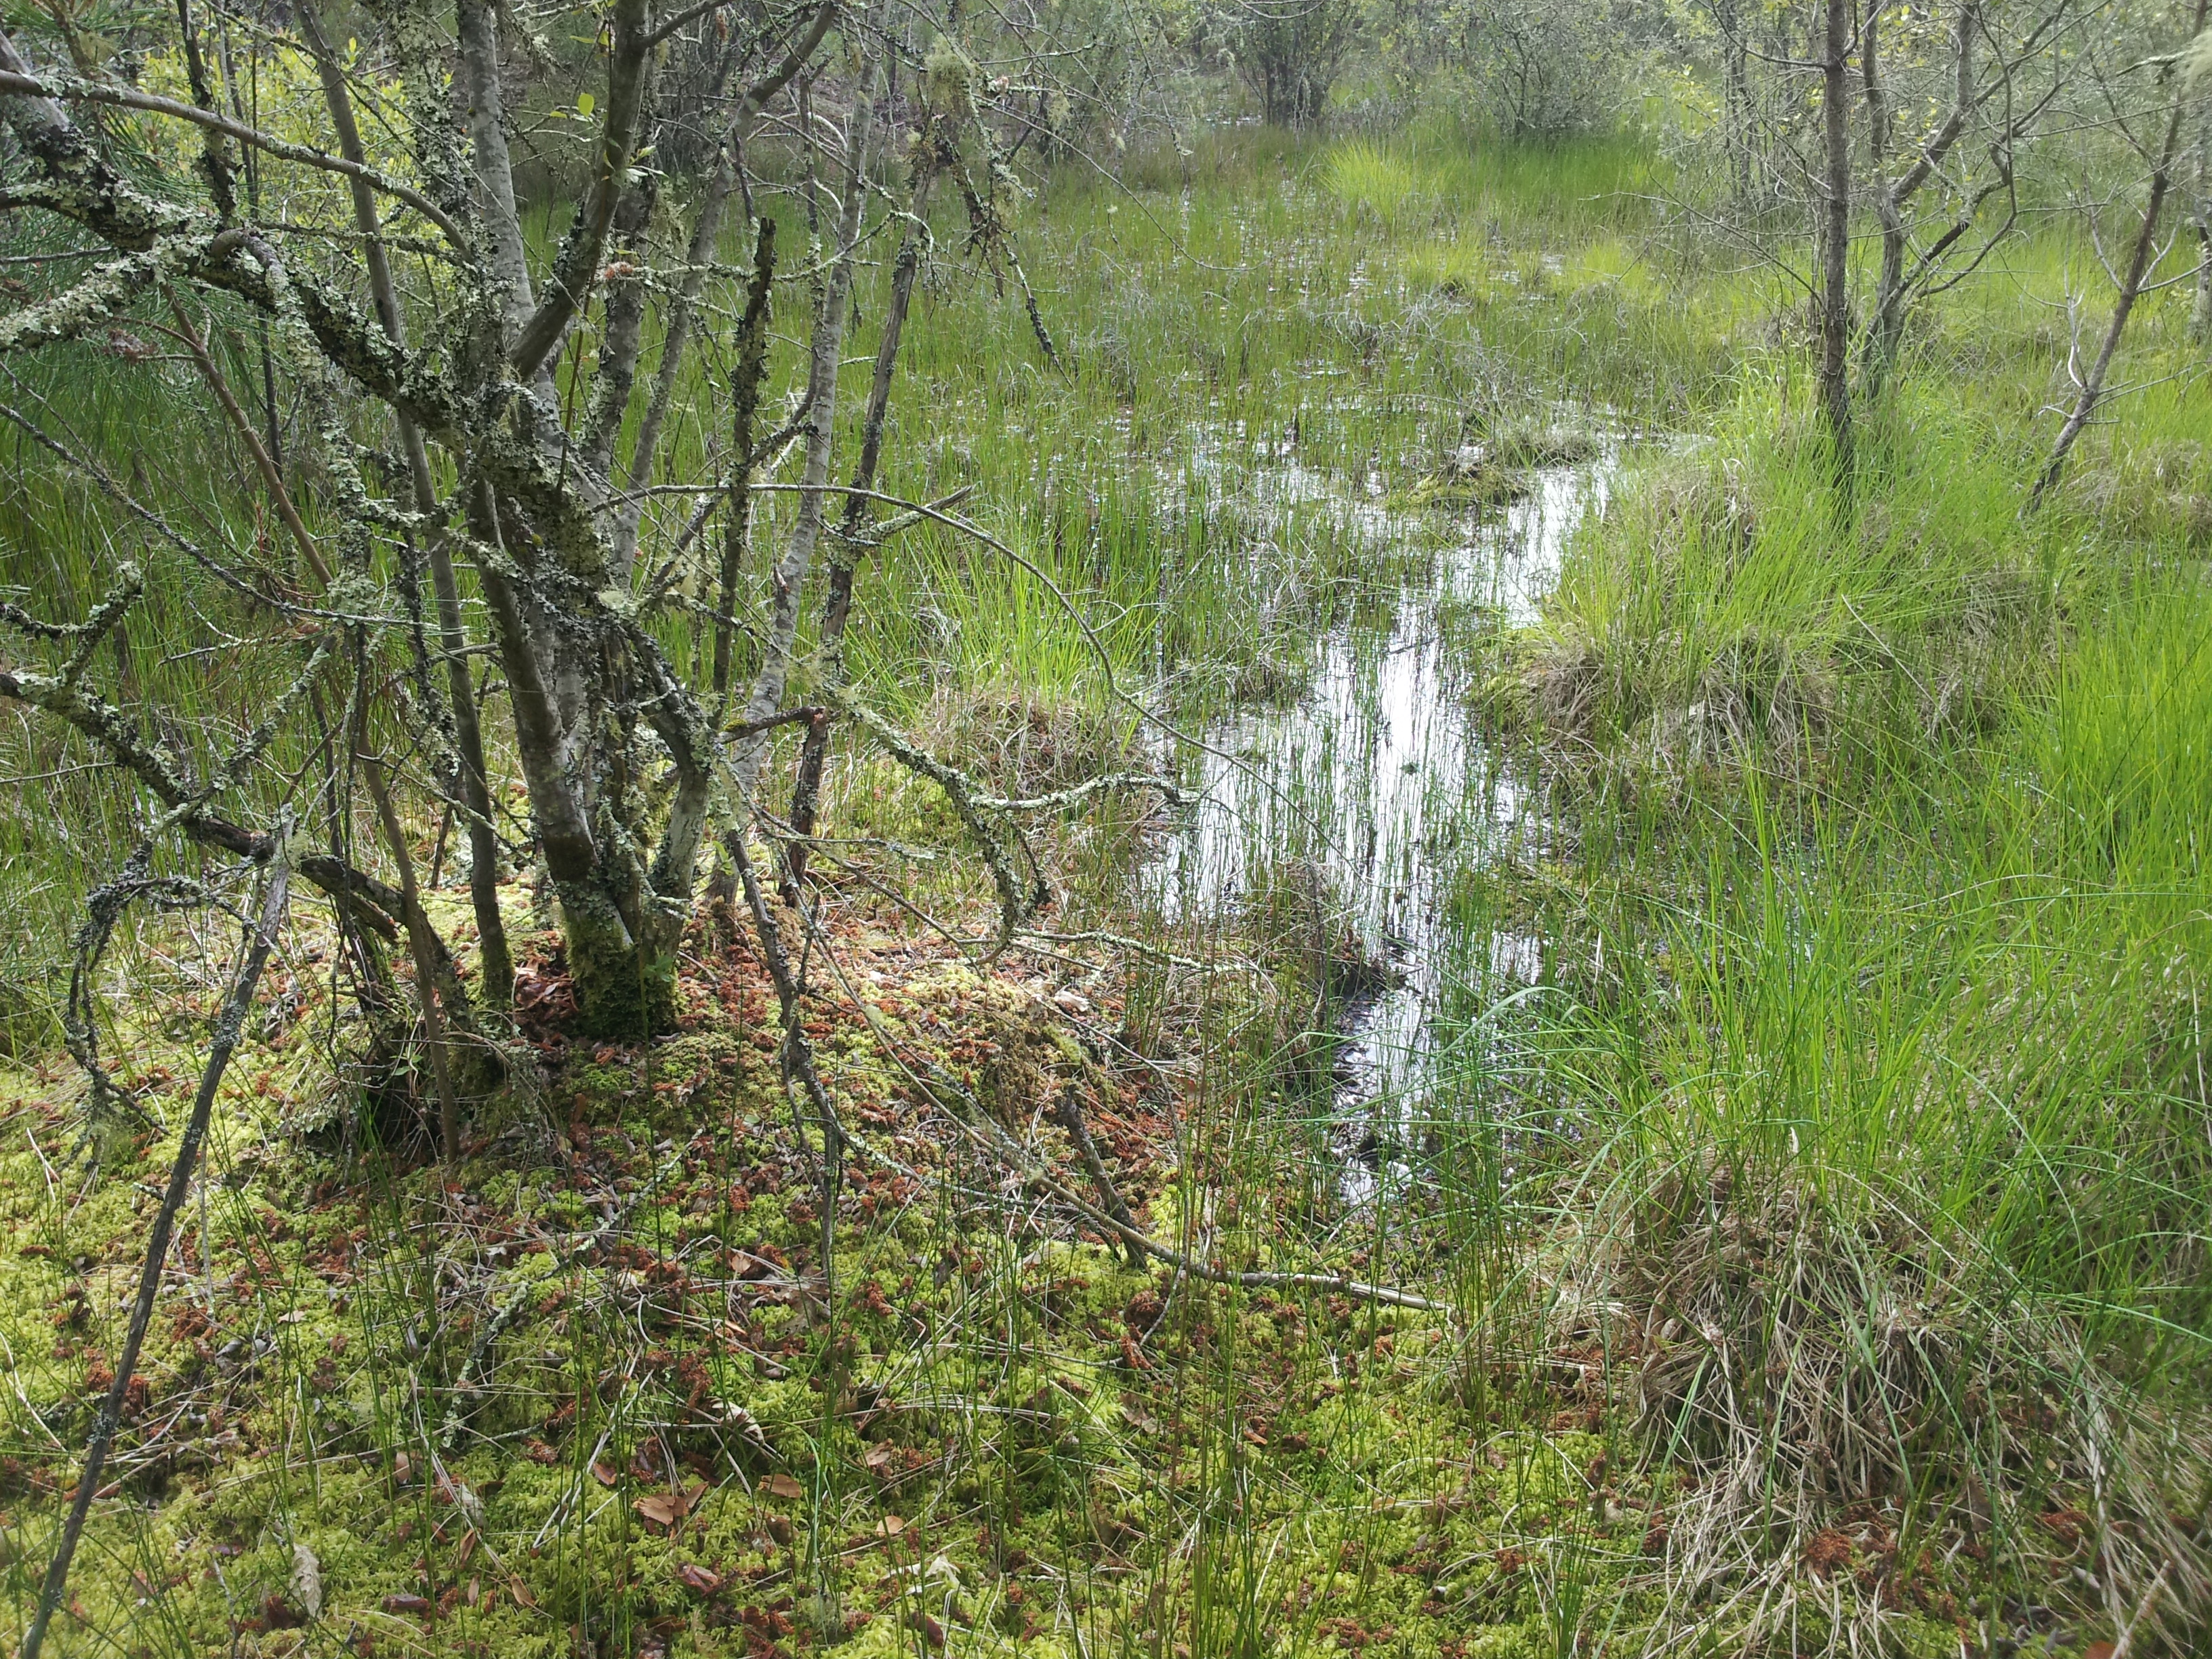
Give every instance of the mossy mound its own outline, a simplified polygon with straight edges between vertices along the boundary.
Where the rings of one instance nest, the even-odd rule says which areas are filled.
[[[975,964],[874,916],[839,923],[836,979],[810,1007],[805,1034],[848,1142],[840,1178],[825,1182],[821,1124],[786,1077],[766,975],[750,955],[696,941],[677,981],[679,1030],[635,1047],[543,1036],[525,1107],[483,1122],[458,1168],[307,1146],[284,1127],[298,1112],[283,1026],[265,1024],[223,1091],[203,1194],[187,1212],[127,1424],[73,1579],[58,1652],[602,1655],[1257,1653],[1439,1659],[1551,1655],[1595,1634],[1627,1653],[1668,1611],[1671,1526],[1703,1511],[1697,1486],[1644,1454],[1633,1354],[1557,1347],[1453,1267],[1440,1218],[1414,1211],[1401,1241],[1355,1243],[1330,1194],[1301,1188],[1297,1121],[1133,1054],[1123,993]],[[25,1615],[122,1322],[170,1138],[150,1133],[88,1177],[71,1159],[74,1079],[57,1066],[13,1075],[0,1102],[1,1282],[14,1396],[0,1465],[0,1543]],[[1978,1588],[1972,1557],[1893,1570],[1896,1517],[1875,1511],[1796,1573],[1829,1600],[1882,1603],[1899,1653],[1949,1653]],[[1072,1093],[1119,1190],[1152,1234],[1204,1261],[1429,1283],[1440,1305],[1392,1308],[1319,1281],[1237,1286],[1157,1260],[1134,1269],[1071,1203],[1091,1181],[1049,1108]],[[1205,980],[1148,1005],[1159,1045],[1273,1074],[1263,988]],[[131,1064],[172,1132],[190,1067],[181,1051]]]

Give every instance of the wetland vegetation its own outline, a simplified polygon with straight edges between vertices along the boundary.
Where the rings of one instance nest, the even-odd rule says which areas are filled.
[[[49,0],[0,33],[0,1638],[21,1655],[1262,1656],[2187,1656],[2212,1640],[2212,1122],[2201,981],[2211,967],[2210,206],[2201,8],[1962,0],[1958,8],[1339,1],[904,12],[878,3],[203,8]]]

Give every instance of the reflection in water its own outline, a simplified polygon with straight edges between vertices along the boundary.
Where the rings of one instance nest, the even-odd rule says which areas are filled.
[[[1340,625],[1318,641],[1311,689],[1292,708],[1237,712],[1202,733],[1216,754],[1195,752],[1187,761],[1201,803],[1149,873],[1157,899],[1172,913],[1213,912],[1233,903],[1267,874],[1302,862],[1325,873],[1366,954],[1396,969],[1396,983],[1352,1000],[1337,1067],[1340,1140],[1347,1150],[1387,1146],[1392,1136],[1376,1119],[1418,1110],[1430,1051],[1424,1033],[1449,973],[1483,977],[1492,998],[1536,980],[1542,941],[1505,933],[1461,945],[1457,963],[1442,913],[1455,876],[1540,830],[1524,786],[1504,769],[1467,714],[1466,664],[1455,658],[1446,618],[1486,610],[1504,623],[1528,623],[1558,571],[1566,540],[1585,512],[1601,507],[1613,463],[1539,469],[1526,495],[1474,524],[1470,536],[1428,561],[1396,561],[1410,570],[1381,625]],[[1434,533],[1367,499],[1344,499],[1321,473],[1273,454],[1248,486],[1273,503],[1339,501],[1346,523],[1381,550]],[[1375,1191],[1378,1177],[1362,1163],[1348,1160],[1343,1193],[1355,1202]]]

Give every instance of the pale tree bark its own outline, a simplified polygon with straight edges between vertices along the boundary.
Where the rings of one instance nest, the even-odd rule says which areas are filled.
[[[509,690],[517,748],[545,872],[560,900],[570,967],[588,1025],[607,1035],[647,1030],[665,1018],[665,997],[653,994],[660,967],[647,957],[632,884],[606,868],[593,830],[589,758],[583,752],[590,675],[583,643],[535,593],[533,560],[526,548],[508,548],[499,498],[488,483],[480,483],[468,501],[472,541],[492,554],[476,562]],[[502,303],[501,356],[514,353],[518,371],[535,378],[550,355],[542,343],[546,318],[574,314],[568,295],[547,307],[535,301],[505,136],[496,16],[483,0],[458,0],[461,82],[466,91],[472,168],[488,262]],[[623,8],[610,82],[642,75],[642,8],[634,1]],[[526,395],[514,404],[533,443],[553,441],[550,381],[539,386],[539,409]],[[586,581],[601,574],[590,567],[603,550],[585,545],[584,568],[568,573]],[[535,359],[520,361],[523,337],[532,337]],[[605,125],[613,129],[618,113],[611,100]],[[589,196],[579,214],[588,221],[595,199]],[[619,60],[625,51],[639,61],[626,70]]]
[[[1724,141],[1728,151],[1729,186],[1740,210],[1752,203],[1754,181],[1754,158],[1753,145],[1752,102],[1748,73],[1749,48],[1736,0],[1728,0],[1718,9],[1723,40],[1723,115]]]
[[[927,213],[939,166],[938,143],[933,130],[918,152],[904,236],[894,264],[891,289],[874,361],[869,401],[862,418],[860,450],[838,531],[833,539],[817,646],[820,679],[827,688],[842,688],[846,682],[843,639],[851,612],[855,572],[868,511],[865,492],[874,488],[898,351],[927,236]],[[789,819],[798,836],[788,851],[787,881],[794,891],[805,878],[806,842],[815,826],[828,744],[828,724],[818,717],[810,726],[802,749]]]
[[[2031,93],[2021,86],[2021,70],[2033,60],[2049,53],[2053,41],[2074,23],[2068,0],[2051,0],[2021,33],[1996,44],[1983,0],[1962,0],[1948,53],[1951,86],[1948,104],[1894,178],[1881,177],[1884,156],[1877,148],[1871,198],[1881,228],[1881,269],[1860,348],[1861,404],[1879,401],[1893,378],[1911,306],[1974,270],[2018,225],[2021,210],[2014,188],[2016,149],[2056,105],[2069,67],[2054,58],[2042,89]],[[1915,252],[1911,204],[1956,157],[1971,134],[1985,153],[1987,167],[1978,183],[1961,185],[1949,219]],[[1894,121],[1894,100],[1876,84],[1877,59],[1870,49],[1864,58],[1869,106],[1887,125]],[[2001,222],[1976,234],[1984,207],[1995,197],[2008,204]],[[1986,65],[1980,60],[1977,44],[1992,42]],[[2003,112],[1993,120],[1985,112],[1993,102]]]
[[[1867,400],[1879,399],[1896,361],[1905,319],[1909,232],[1905,213],[1912,199],[1936,173],[1966,129],[1978,102],[1972,48],[1978,23],[1978,0],[1962,0],[1953,42],[1954,88],[1953,104],[1907,167],[1894,179],[1883,183],[1878,174],[1887,162],[1886,139],[1892,113],[1877,74],[1878,7],[1868,21],[1863,76],[1870,118],[1870,148],[1878,178],[1870,193],[1881,226],[1881,269],[1862,351],[1862,383]]]
[[[797,510],[772,575],[771,611],[762,644],[762,661],[744,712],[746,723],[757,723],[779,713],[793,671],[799,612],[821,531],[835,449],[838,380],[871,160],[881,70],[872,56],[855,78],[856,92],[847,125],[842,198],[832,233],[835,241],[819,283],[811,340],[804,424],[805,453]],[[768,736],[761,732],[739,738],[731,761],[740,805],[750,806]]]
[[[2195,118],[2197,135],[2194,147],[2194,195],[2192,221],[2199,247],[2189,326],[2190,337],[2201,345],[2212,340],[2212,122],[2200,101]]]
[[[479,489],[471,514],[477,544],[494,554],[477,565],[514,700],[517,745],[549,877],[560,902],[565,942],[587,1030],[619,1036],[665,1028],[673,1018],[674,953],[689,905],[707,798],[712,738],[696,702],[675,680],[643,630],[624,624],[615,643],[594,611],[616,574],[611,548],[596,532],[555,545],[532,514],[526,534],[510,534],[507,503],[494,490]],[[604,120],[594,178],[557,254],[542,296],[517,325],[507,355],[512,373],[544,382],[551,354],[589,295],[624,195],[647,98],[653,35],[646,0],[620,0],[614,9]],[[604,501],[605,459],[613,447],[642,327],[642,292],[624,297],[618,288],[605,368],[617,384],[605,404],[599,453],[575,467],[549,398],[522,396],[511,405],[524,432],[586,498]],[[638,799],[619,732],[609,742],[601,710],[635,707],[662,738],[678,776],[666,823],[649,866],[636,846]],[[499,214],[512,199],[511,175],[501,188],[504,148],[478,165],[480,194]],[[496,114],[496,56],[483,52],[471,71],[478,108]],[[629,221],[640,245],[650,223],[651,196],[631,190]],[[584,604],[550,605],[545,594],[564,587]]]
[[[672,1020],[675,947],[689,910],[718,745],[705,709],[674,674],[618,583],[608,518],[627,373],[642,359],[617,305],[603,366],[613,385],[586,412],[605,411],[580,434],[565,430],[547,366],[595,289],[611,239],[640,253],[651,221],[641,199],[623,216],[656,37],[646,0],[617,0],[611,11],[593,173],[573,222],[542,279],[533,279],[507,147],[498,27],[489,4],[462,0],[451,62],[471,144],[449,178],[426,151],[435,199],[367,163],[340,66],[320,52],[334,145],[295,144],[250,128],[243,116],[118,85],[50,87],[0,34],[0,109],[30,188],[21,198],[99,237],[116,256],[63,306],[37,305],[0,325],[0,349],[30,349],[104,325],[149,287],[228,295],[387,411],[399,435],[404,507],[375,501],[350,457],[349,419],[328,423],[342,509],[361,544],[410,542],[428,554],[453,727],[454,791],[469,821],[488,995],[507,993],[489,762],[465,664],[471,650],[455,558],[473,567],[513,712],[514,748],[589,1035],[639,1036]],[[205,198],[228,173],[212,168],[199,199],[153,197],[114,168],[65,112],[71,100],[134,107],[285,165],[337,173],[356,185],[351,243],[298,238],[295,227],[256,228]],[[846,189],[808,376],[824,392],[811,432],[816,481],[825,479],[878,75],[854,50],[861,87],[849,135]],[[100,707],[19,674],[0,695],[43,698],[179,804],[184,833],[226,845],[241,836],[189,806],[183,785]],[[763,105],[813,60],[837,12],[826,3],[789,26],[780,61],[741,100],[715,209],[742,175],[736,149]],[[445,238],[451,257],[425,265],[449,275],[403,303],[388,249],[428,226]],[[787,675],[793,638],[787,609],[805,586],[822,519],[817,496],[783,551],[788,592],[775,684]],[[674,341],[665,337],[655,420],[666,411],[702,290],[687,289]],[[404,46],[424,59],[410,77],[435,85],[436,49],[426,33]],[[629,458],[634,478],[649,479],[657,439],[650,430]],[[389,939],[410,909],[402,893],[379,899]],[[310,870],[301,873],[363,896],[357,872]],[[704,214],[693,234],[708,265],[719,221]],[[411,351],[410,331],[435,337],[436,352]],[[404,312],[429,307],[416,330]]]
[[[485,0],[456,0],[461,86],[465,92],[471,166],[479,194],[478,217],[488,241],[487,261],[502,294],[506,322],[510,329],[520,326],[534,304],[506,135],[495,14]]]
[[[2060,479],[2070,450],[2097,411],[2104,398],[2111,366],[2156,257],[2158,226],[2177,161],[2189,105],[2187,97],[2177,94],[2154,161],[2148,193],[2112,316],[2095,358],[2078,384],[2076,396],[2045,465],[2031,490],[2028,510],[2034,511]],[[2197,0],[2193,9],[2192,35],[2203,30],[2211,0]]]
[[[477,566],[511,690],[517,745],[547,874],[559,902],[569,966],[588,1030],[606,1035],[640,1035],[672,1022],[675,949],[688,905],[707,793],[704,718],[658,661],[658,650],[634,627],[616,647],[588,616],[544,597],[557,586],[598,596],[612,579],[609,547],[595,531],[547,549],[542,525],[533,537],[509,534],[507,507],[495,490],[480,486],[471,504],[474,541],[492,554]],[[512,373],[542,385],[510,404],[524,439],[544,452],[587,499],[605,493],[604,471],[573,465],[550,399],[542,393],[550,355],[588,295],[622,199],[643,110],[652,41],[647,0],[619,0],[613,13],[605,109],[594,176],[533,307],[526,270],[506,267],[503,250],[519,244],[510,168],[501,137],[495,32],[480,7],[463,38],[473,132],[481,145],[475,166],[514,333],[506,354]],[[668,746],[679,777],[667,825],[649,869],[641,860],[625,819],[635,810],[621,756],[607,751],[593,710],[629,702],[632,676],[660,681],[643,706]],[[610,368],[626,349],[635,363],[635,341],[611,346]],[[635,214],[640,236],[649,218],[649,202]]]
[[[500,902],[501,849],[493,811],[477,700],[468,668],[467,645],[459,585],[447,537],[432,534],[427,551],[446,671],[455,762],[471,854],[471,896],[479,947],[479,997],[490,1006],[504,1006],[511,1000],[514,968]],[[385,333],[395,345],[406,345],[405,330],[383,240],[375,194],[363,179],[349,179],[354,221],[360,232],[372,298]],[[310,7],[302,7],[299,16],[312,48],[342,155],[359,165],[366,157],[346,81]],[[440,507],[428,452],[417,426],[403,412],[395,418],[417,512],[428,516]]]
[[[621,195],[611,229],[611,270],[620,272],[607,283],[590,416],[580,449],[580,460],[589,474],[611,479],[613,453],[630,399],[646,333],[647,240],[659,192],[658,174],[645,170]],[[617,554],[620,576],[627,580],[629,562]]]
[[[753,271],[737,337],[737,362],[732,375],[732,460],[717,577],[711,687],[717,719],[725,709],[731,681],[737,587],[743,555],[750,538],[751,463],[758,404],[767,368],[768,325],[775,258],[775,221],[764,216],[758,222]]]
[[[625,470],[623,485],[632,494],[618,510],[613,534],[618,566],[626,579],[634,565],[643,511],[642,490],[648,485],[693,327],[708,270],[714,257],[726,204],[738,180],[744,144],[765,107],[815,56],[838,13],[840,0],[825,0],[805,23],[779,64],[746,90],[717,143],[714,165],[702,191],[678,290],[669,306],[653,385]],[[714,690],[720,691],[726,682],[717,680]]]
[[[364,746],[356,756],[370,793],[389,853],[399,874],[404,925],[416,974],[417,1006],[422,1024],[423,1045],[430,1060],[438,1111],[438,1137],[441,1152],[448,1164],[458,1164],[461,1154],[460,1113],[437,994],[437,951],[434,931],[423,909],[405,835],[386,783],[383,757]]]
[[[527,379],[547,362],[591,290],[635,150],[651,54],[649,0],[615,0],[611,11],[612,44],[599,156],[592,182],[557,252],[538,307],[520,327],[509,351],[514,371]]]

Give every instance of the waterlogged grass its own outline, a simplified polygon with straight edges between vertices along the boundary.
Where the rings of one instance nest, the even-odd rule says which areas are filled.
[[[1866,1638],[1893,1608],[1931,1606],[1919,1577],[1931,1554],[1977,1553],[1990,1589],[1958,1610],[1985,1650],[2088,1651],[2101,1617],[2053,1589],[2089,1535],[2075,1521],[2103,1502],[2099,1562],[2073,1582],[2126,1587],[2129,1607],[2168,1602],[2166,1638],[2185,1652],[2205,1618],[2202,1498],[2212,1441],[2204,1341],[2208,1161],[2201,995],[2212,949],[2200,836],[2205,634],[2194,512],[2204,455],[2172,430],[2176,398],[2154,398],[2040,517],[2022,513],[2039,434],[2007,413],[2013,386],[1962,400],[1920,383],[1871,421],[1849,500],[1816,434],[1774,391],[1756,392],[1705,441],[1653,453],[1572,549],[1541,623],[1510,645],[1482,698],[1542,747],[1571,841],[1556,863],[1487,872],[1462,898],[1474,937],[1505,927],[1546,940],[1540,1016],[1519,1021],[1524,1067],[1576,1127],[1574,1236],[1559,1270],[1588,1320],[1641,1357],[1640,1397],[1656,1444],[1706,1478],[1698,1513],[1678,1526],[1669,1570],[1681,1592],[1747,1619],[1742,1639],[1783,1643],[1791,1589],[1826,1576],[1829,1606]],[[1462,1085],[1487,1100],[1500,1091],[1479,1068]]]
[[[1985,1551],[1995,1593],[1964,1611],[1981,1627],[2036,1626],[2074,1651],[2094,1638],[2095,1614],[2063,1608],[2049,1587],[2086,1537],[2070,1517],[2108,1504],[2098,1576],[2140,1585],[2197,1572],[2207,1439],[2203,1234],[2208,1169],[2197,988],[2207,964],[2203,875],[2172,813],[2191,813],[2200,769],[2178,751],[2203,630],[2191,595],[2166,593],[2083,646],[2051,695],[2018,706],[1982,755],[1960,749],[1939,777],[1838,799],[1758,772],[1666,807],[1581,814],[1582,857],[1539,883],[1556,1018],[1532,1027],[1530,1069],[1585,1139],[1565,1276],[1589,1320],[1642,1356],[1641,1395],[1658,1443],[1707,1476],[1702,1522],[1678,1529],[1677,1582],[1737,1607],[1778,1588],[1743,1540],[1810,1561],[1825,1530],[1876,1524],[1881,1560],[1853,1534],[1858,1575],[1843,1611],[1869,1628],[1887,1607],[1923,1605],[1928,1554]],[[2170,1615],[2185,1632],[2199,1614],[2191,1591]]]

